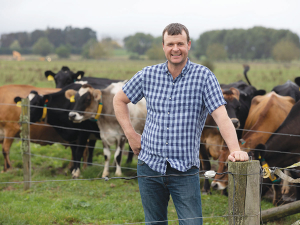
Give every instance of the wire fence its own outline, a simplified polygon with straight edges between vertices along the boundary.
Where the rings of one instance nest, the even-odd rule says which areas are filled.
[[[134,176],[130,177],[113,177],[107,178],[109,177],[101,178],[97,177],[88,179],[76,179],[54,180],[28,181],[34,183],[57,182],[72,182],[85,181],[102,180],[106,181],[116,179],[122,179],[126,180],[137,179],[139,176]],[[97,133],[100,131],[94,130],[87,130],[78,128],[61,126],[53,126],[46,123],[30,123],[30,125],[36,126],[53,127],[57,129],[71,130],[75,131]],[[97,163],[93,163],[64,159],[65,158],[53,157],[36,154],[30,154],[31,156],[48,158],[50,159],[80,163],[84,163],[95,166],[103,167],[104,165]],[[65,146],[86,147],[86,146],[76,144],[72,143],[65,143],[45,140],[37,139],[29,139],[32,142],[44,142],[50,144],[61,144]],[[300,135],[290,134],[276,133],[252,130],[240,129],[241,130],[249,132],[255,132],[268,134],[273,135],[300,137]],[[280,151],[272,150],[265,150],[265,151],[283,154],[300,155],[300,152],[296,153]],[[7,139],[28,140],[28,139],[21,138],[15,136],[13,137],[8,137],[0,134],[0,139]],[[4,120],[0,120],[0,123],[20,123],[20,121]],[[203,159],[203,161],[207,161],[215,163],[227,163],[227,161],[211,160],[207,160]],[[0,182],[0,184],[10,184],[23,183],[26,181],[21,181],[17,182]],[[206,177],[202,174],[207,171],[202,169],[199,173],[200,178],[203,179]],[[47,108],[53,110],[57,110],[69,112],[73,110],[68,110],[56,108]],[[261,181],[261,185],[277,185],[281,186],[283,184],[278,184],[262,183]],[[121,167],[122,169],[135,170],[135,168],[125,167]],[[205,128],[212,128],[217,129],[217,126],[207,126],[206,124]],[[139,222],[137,223],[124,223],[127,224],[145,224],[145,222]],[[226,147],[226,145],[213,145],[221,148]],[[100,116],[107,116],[114,117],[114,115],[102,114]],[[294,172],[298,172],[300,171],[293,168],[294,169],[287,169]],[[259,149],[247,148],[248,152],[250,150],[254,151]],[[95,147],[95,149],[103,150],[103,147]],[[296,185],[291,184],[287,185],[291,187],[296,187]],[[0,104],[1,105],[6,105],[15,106],[14,104]],[[227,217],[228,215],[223,216],[212,216],[215,217]],[[223,173],[216,173],[220,175],[224,174],[229,172]],[[120,133],[116,135],[125,136],[121,133]],[[124,152],[130,152],[127,150],[121,150]],[[205,218],[213,218],[211,217],[202,217]],[[206,145],[206,143],[202,143],[200,144]],[[117,149],[112,149],[110,150],[114,151]],[[186,218],[189,220],[194,218]],[[143,119],[141,118],[134,118],[137,119]],[[109,167],[115,167],[114,165]],[[169,174],[164,176],[170,176]],[[233,216],[238,216],[237,214]],[[214,144],[210,144],[211,146]],[[258,150],[262,151],[261,149]]]

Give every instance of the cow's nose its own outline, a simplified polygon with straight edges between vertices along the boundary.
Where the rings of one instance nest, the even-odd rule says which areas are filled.
[[[69,115],[69,120],[73,121],[75,119],[76,115],[74,112],[70,112]]]
[[[238,119],[236,118],[232,118],[231,120],[233,124],[236,129],[240,127],[240,123]]]

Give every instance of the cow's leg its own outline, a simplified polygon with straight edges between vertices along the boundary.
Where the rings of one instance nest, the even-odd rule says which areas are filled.
[[[128,157],[126,163],[126,164],[130,164],[132,162],[134,154],[129,144],[129,148]]]
[[[211,169],[211,164],[210,164],[208,155],[206,149],[205,145],[201,144],[200,147],[200,156],[202,161],[201,162],[202,166],[202,170],[207,171]],[[205,192],[210,193],[211,193],[210,190],[210,186],[209,179],[207,178],[205,178],[204,187],[205,188],[203,188]]]
[[[300,184],[298,183],[294,183],[294,184],[296,187],[296,200],[300,200]],[[295,171],[290,171],[291,175],[294,179],[300,178],[300,173]]]
[[[7,170],[11,168],[11,163],[9,158],[9,154],[10,148],[13,142],[13,137],[15,137],[16,133],[12,131],[10,132],[5,131],[5,137],[10,137],[8,138],[4,138],[4,140],[2,146],[2,151],[4,158],[4,168],[2,172],[6,172]]]
[[[273,194],[273,204],[274,206],[278,206],[282,204],[283,202],[281,191],[281,185],[275,184],[273,186],[272,184]]]
[[[102,140],[104,149],[103,149],[105,161],[104,168],[103,172],[102,177],[108,177],[109,173],[109,164],[111,156],[110,148],[109,147],[103,140],[102,138]]]
[[[79,146],[77,147],[75,156],[74,161],[74,168],[72,172],[72,178],[78,178],[80,174],[80,168],[81,160],[83,156],[83,154],[85,147],[82,146],[86,146],[89,135],[89,133],[85,132],[81,132],[79,135],[79,139],[78,144]]]
[[[281,191],[282,194],[288,194],[290,190],[289,183],[287,180],[283,180],[283,183]],[[284,170],[284,173],[288,176],[290,176],[290,174],[288,170]]]
[[[93,154],[96,141],[97,140],[89,140],[88,147],[88,163],[91,163],[89,164],[87,165],[90,166],[91,166],[91,164],[93,161]]]
[[[116,164],[116,173],[115,171],[116,176],[121,176],[122,174],[121,167],[122,151],[124,150],[124,146],[126,141],[126,138],[125,137],[121,137],[119,141],[118,142],[118,146],[114,155],[114,160]]]
[[[71,150],[71,154],[72,154],[71,160],[69,164],[69,167],[71,174],[74,168],[74,164],[73,160],[74,162],[77,147],[76,146],[72,146],[74,143],[70,143],[73,144],[70,146]]]

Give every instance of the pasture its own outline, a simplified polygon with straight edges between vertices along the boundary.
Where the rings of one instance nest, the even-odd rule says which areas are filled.
[[[137,180],[111,179],[107,181],[100,179],[102,173],[104,161],[101,141],[97,141],[93,159],[93,165],[82,171],[81,177],[73,181],[67,166],[71,158],[70,149],[66,149],[59,144],[42,147],[36,144],[31,144],[32,178],[31,190],[23,191],[23,185],[22,156],[20,150],[20,142],[16,139],[9,153],[13,168],[7,172],[0,174],[0,224],[127,224],[143,224],[144,218]],[[144,60],[133,61],[124,59],[114,59],[102,61],[86,61],[74,59],[69,60],[44,62],[34,60],[20,61],[0,60],[0,85],[11,84],[28,84],[39,87],[55,87],[54,81],[47,81],[44,75],[45,70],[59,71],[62,66],[67,66],[74,72],[81,70],[85,72],[85,76],[102,77],[113,79],[129,79],[139,70],[146,66],[161,62]],[[281,64],[272,62],[220,62],[215,64],[215,73],[220,83],[229,83],[244,79],[242,65],[246,63],[251,67],[248,76],[253,86],[259,89],[265,89],[268,93],[274,86],[285,83],[288,79],[293,81],[295,77],[300,76],[300,62]],[[212,195],[202,195],[202,201],[204,224],[228,224],[226,217],[228,205],[228,198],[213,190]],[[137,157],[130,165],[126,164],[126,153],[124,153],[122,160],[123,177],[131,177],[136,176]],[[300,213],[277,221],[263,224],[272,225],[288,225],[299,219]],[[171,200],[169,208],[169,224],[178,224],[175,208]],[[273,207],[271,200],[263,197],[261,204],[262,210]],[[2,171],[4,160],[2,154],[0,160],[0,166]],[[114,177],[114,170],[112,166],[110,177]],[[215,167],[217,162],[212,162]]]

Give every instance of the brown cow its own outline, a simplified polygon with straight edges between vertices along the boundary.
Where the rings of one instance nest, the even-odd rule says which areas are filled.
[[[0,87],[0,105],[1,103],[0,112],[0,142],[2,145],[2,150],[5,162],[4,163],[4,172],[11,168],[11,164],[9,158],[9,151],[13,141],[15,137],[19,137],[20,132],[19,117],[20,119],[21,108],[16,106],[14,99],[15,97],[20,96],[24,98],[27,97],[31,90],[35,90],[41,92],[39,93],[47,94],[59,91],[61,89],[47,88],[38,88],[33,86],[25,85],[5,85]],[[30,125],[30,138],[37,141],[31,141],[42,145],[46,145],[50,144],[49,142],[56,142],[65,143],[52,127],[48,126],[44,126]],[[44,140],[48,142],[44,142]]]
[[[253,98],[250,109],[249,114],[246,121],[243,133],[243,139],[240,140],[240,145],[241,149],[248,151],[255,148],[259,143],[264,143],[268,140],[271,135],[281,124],[287,116],[291,109],[295,103],[295,101],[292,97],[286,96],[282,96],[278,95],[274,92],[271,92],[263,96],[257,96]],[[218,190],[223,190],[227,187],[228,181],[228,176],[229,175],[225,174],[217,175],[212,183],[212,187]],[[218,173],[222,173],[227,171],[227,163],[226,163],[229,152],[228,148],[224,147],[220,152]]]

